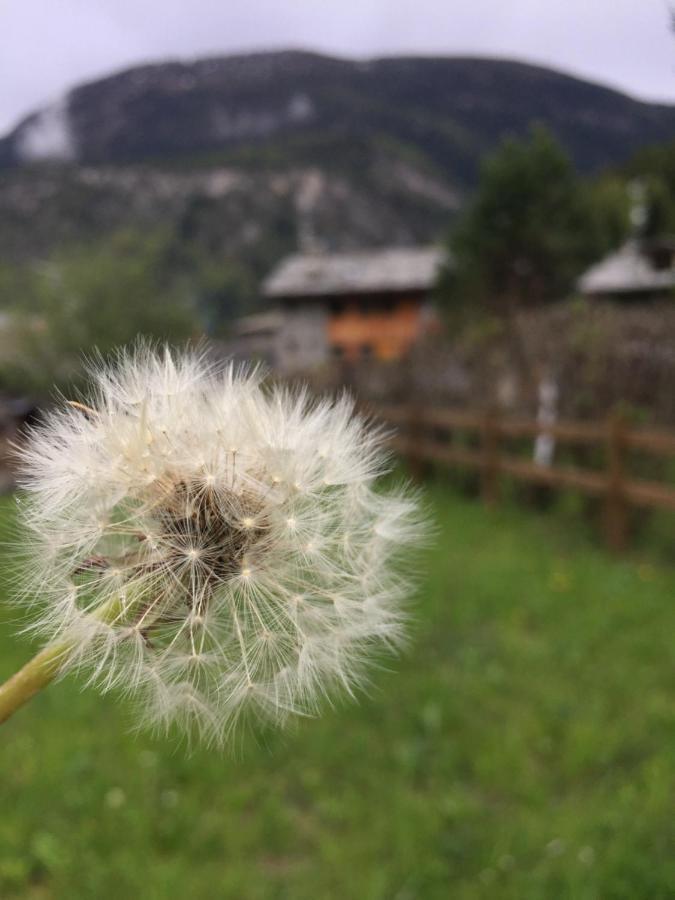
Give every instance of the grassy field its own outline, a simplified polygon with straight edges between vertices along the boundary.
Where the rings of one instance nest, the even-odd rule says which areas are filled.
[[[189,757],[178,747],[132,733],[124,705],[67,682],[51,687],[0,731],[0,898],[128,898],[340,900],[494,900],[664,900],[675,896],[675,707],[672,696],[675,570],[638,560],[615,562],[550,519],[508,509],[490,513],[436,485],[429,491],[440,534],[434,548],[427,553],[412,650],[389,671],[376,676],[377,692],[357,705],[346,705],[284,733],[241,742],[229,756],[199,750]],[[29,647],[11,634],[8,610],[0,630],[0,678],[8,675],[29,656]]]

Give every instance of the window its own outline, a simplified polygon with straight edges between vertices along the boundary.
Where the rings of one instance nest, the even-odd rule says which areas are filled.
[[[653,248],[650,253],[652,264],[657,271],[666,271],[673,267],[673,259],[674,253],[673,248],[666,246],[662,246]]]

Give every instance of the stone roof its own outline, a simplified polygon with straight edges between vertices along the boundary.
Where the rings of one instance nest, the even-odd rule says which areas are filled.
[[[270,299],[333,296],[357,293],[381,293],[430,289],[435,283],[439,269],[445,255],[441,249],[436,247],[417,247],[413,248],[392,248],[363,252],[328,254],[297,254],[283,259],[263,283],[263,294]]]
[[[663,269],[656,267],[651,256],[638,240],[630,240],[619,249],[588,269],[579,279],[578,289],[585,294],[651,293],[675,288],[675,266]]]

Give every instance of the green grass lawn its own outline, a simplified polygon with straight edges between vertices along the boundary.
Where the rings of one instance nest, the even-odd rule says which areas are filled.
[[[675,706],[672,698],[675,570],[637,560],[616,562],[547,518],[510,509],[488,512],[436,485],[429,492],[440,535],[425,557],[412,651],[376,677],[374,695],[263,739],[245,738],[228,754],[198,750],[190,756],[174,744],[131,733],[129,713],[122,702],[84,690],[72,680],[53,686],[0,729],[0,898],[141,898],[337,900],[505,898],[516,900],[656,900],[675,897]],[[6,677],[30,655],[25,641],[12,635],[11,612],[5,609],[0,629],[0,677]]]

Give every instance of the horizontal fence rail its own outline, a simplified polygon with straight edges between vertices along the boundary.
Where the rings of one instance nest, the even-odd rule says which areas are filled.
[[[622,551],[628,543],[628,511],[631,506],[675,512],[675,487],[671,484],[632,477],[629,468],[629,451],[638,451],[658,458],[675,456],[675,433],[660,429],[633,427],[617,416],[602,422],[559,421],[548,423],[522,418],[505,418],[493,412],[398,406],[378,406],[370,410],[377,418],[396,427],[396,433],[391,439],[391,448],[408,459],[414,471],[420,472],[426,463],[432,463],[475,470],[480,474],[482,496],[489,505],[499,500],[501,476],[506,476],[522,482],[576,490],[588,495],[604,499],[604,530],[607,543],[613,550]],[[538,439],[544,437],[553,440],[556,446],[574,445],[601,450],[603,466],[600,470],[567,465],[549,465],[508,452],[505,443],[513,439]],[[456,435],[463,435],[472,442],[472,446],[455,446]]]

